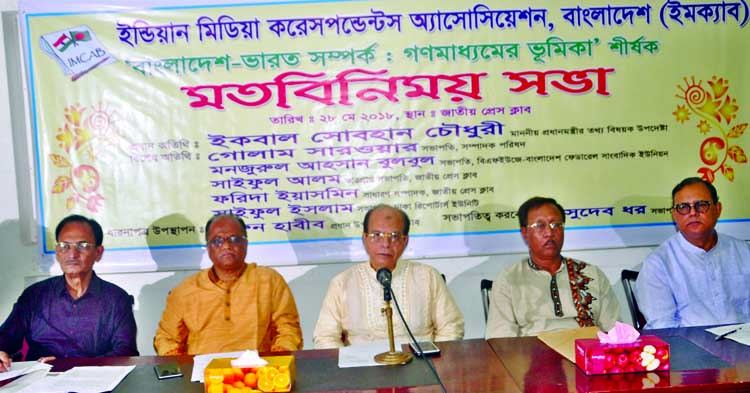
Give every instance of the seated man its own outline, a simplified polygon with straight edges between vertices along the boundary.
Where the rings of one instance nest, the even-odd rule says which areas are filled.
[[[638,304],[647,321],[646,328],[659,328],[709,325],[750,322],[750,246],[744,241],[716,232],[715,227],[722,210],[715,187],[710,183],[697,177],[683,179],[672,191],[672,217],[679,231],[647,256],[636,282]]]
[[[384,267],[392,271],[392,289],[412,332],[418,340],[444,341],[462,339],[464,332],[464,322],[463,317],[440,274],[433,267],[399,259],[407,246],[410,223],[409,218],[402,210],[386,205],[378,205],[368,211],[364,219],[362,241],[370,260],[354,266],[334,277],[330,284],[322,306],[314,332],[314,343],[316,348],[333,348],[374,341],[384,341],[388,339],[387,319],[382,310],[384,306],[384,290],[376,276],[376,271]],[[394,312],[393,328],[395,341],[404,343],[410,341],[398,314]]]
[[[611,329],[619,316],[619,304],[614,295],[607,278],[599,268],[585,262],[563,257],[561,251],[564,241],[564,231],[565,215],[563,207],[551,198],[533,197],[522,204],[518,211],[521,234],[529,250],[529,257],[515,264],[498,274],[493,284],[485,338],[525,336],[533,336],[542,332],[592,326],[596,326],[605,331]]]
[[[136,325],[132,308],[133,298],[121,288],[98,277],[93,270],[93,265],[100,260],[103,254],[103,230],[97,221],[78,215],[72,215],[63,219],[55,229],[56,247],[56,258],[64,274],[34,284],[25,289],[15,304],[9,316],[0,328],[0,372],[7,371],[11,363],[9,355],[21,350],[24,339],[28,345],[27,360],[49,360],[68,357],[133,356],[139,355],[136,344]]]
[[[206,227],[207,250],[213,266],[187,278],[170,292],[163,315],[154,338],[154,346],[159,355],[189,355],[254,349],[260,351],[290,351],[302,349],[303,341],[298,312],[292,292],[282,276],[271,268],[246,263],[247,241],[246,225],[242,219],[234,215],[217,215],[208,220]]]

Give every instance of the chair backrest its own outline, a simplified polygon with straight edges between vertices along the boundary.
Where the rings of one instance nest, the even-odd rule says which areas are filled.
[[[22,343],[22,347],[20,351],[20,359],[16,361],[25,361],[27,356],[28,350],[29,349],[28,344],[25,338],[24,338]]]
[[[482,300],[482,304],[484,312],[485,322],[487,322],[488,315],[489,309],[490,293],[492,288],[493,282],[492,280],[482,279],[480,283],[480,288]]]
[[[633,286],[640,272],[631,270],[625,269],[621,271],[621,280],[624,290],[635,329],[641,330],[645,327],[646,321],[642,313],[640,312],[635,294],[633,290]]]

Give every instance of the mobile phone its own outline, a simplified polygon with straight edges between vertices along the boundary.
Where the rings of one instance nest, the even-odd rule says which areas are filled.
[[[159,380],[178,377],[182,377],[183,375],[179,367],[176,363],[171,362],[169,363],[158,364],[153,367]]]
[[[436,346],[434,342],[430,341],[422,341],[418,342],[420,349],[421,347],[423,355],[432,355],[440,353],[440,349]],[[415,354],[419,354],[419,350],[414,346],[414,342],[410,344],[412,350]]]

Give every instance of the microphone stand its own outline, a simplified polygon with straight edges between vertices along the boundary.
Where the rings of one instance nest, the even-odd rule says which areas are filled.
[[[384,297],[385,305],[383,309],[381,309],[386,315],[389,340],[389,351],[375,355],[374,360],[380,364],[390,365],[405,364],[412,360],[412,354],[395,350],[393,327],[393,322],[392,318],[393,312],[390,304],[391,296],[390,286],[384,287]]]
[[[401,320],[402,321],[411,341],[416,349],[416,355],[423,359],[440,385],[442,393],[447,393],[446,389],[439,375],[428,358],[424,356],[424,353],[421,347],[412,333],[405,319],[398,303],[398,302],[394,295],[392,299],[395,305]],[[391,300],[392,292],[390,285],[383,284],[386,291],[384,297],[387,302]],[[393,341],[391,338],[391,351],[394,351]],[[392,326],[392,319],[389,318],[390,326]],[[389,308],[391,303],[386,303]]]

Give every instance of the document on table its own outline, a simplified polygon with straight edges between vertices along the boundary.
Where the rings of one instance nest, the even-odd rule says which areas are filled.
[[[64,393],[68,392],[87,393],[96,393],[112,391],[135,367],[135,364],[130,366],[98,366],[76,367],[67,371],[60,375],[55,377],[48,377],[45,381],[49,390],[36,390],[52,393]]]
[[[206,367],[210,362],[212,360],[216,358],[229,358],[234,359],[240,357],[245,351],[238,351],[236,352],[228,352],[218,353],[199,355],[194,356],[193,363],[193,369],[191,377],[191,382],[204,382],[204,371]]]
[[[372,366],[376,366],[383,365],[375,362],[374,357],[377,354],[389,351],[389,343],[385,342],[372,342],[370,343],[353,345],[339,348],[339,355],[338,366],[341,368],[357,367]],[[400,348],[400,345],[396,347]]]
[[[0,388],[0,393],[19,393],[30,392],[39,393],[29,387],[33,385],[47,377],[48,373],[48,369],[39,369],[41,370],[32,371],[23,375],[10,383]]]
[[[38,370],[42,370],[49,371],[52,366],[48,364],[43,363],[36,361],[29,361],[25,362],[11,362],[11,369],[6,372],[0,373],[0,381],[6,380]]]
[[[551,348],[575,364],[575,339],[586,339],[597,338],[597,333],[599,330],[596,326],[590,327],[580,328],[558,331],[539,333],[537,338],[546,344]]]
[[[730,339],[745,345],[750,345],[750,323],[746,323],[742,324],[739,324],[723,326],[706,329],[709,332],[718,336],[736,329],[736,331],[725,336],[725,339]]]
[[[48,373],[41,378],[22,385],[20,391],[16,385],[16,382],[24,382],[20,379],[7,386],[13,388],[13,392],[22,393],[65,393],[69,392],[86,393],[99,393],[112,391],[135,367],[135,365],[130,366],[100,366],[78,367],[73,368],[61,374]]]

